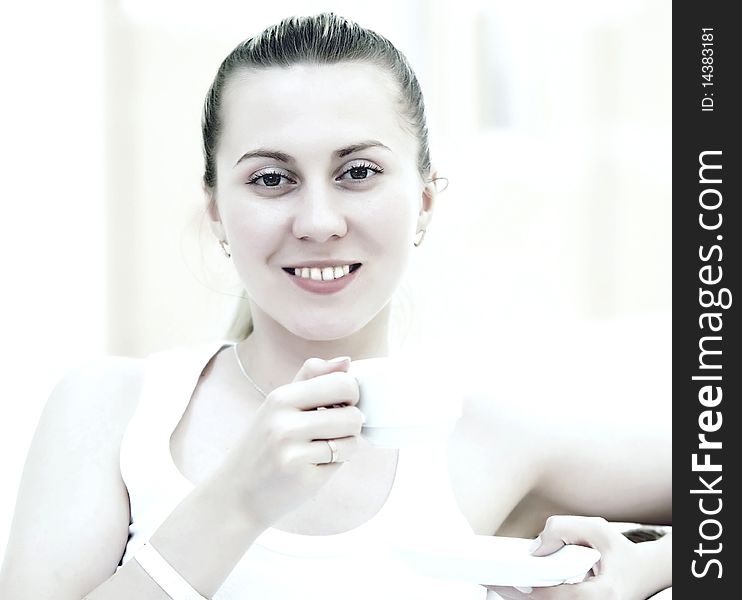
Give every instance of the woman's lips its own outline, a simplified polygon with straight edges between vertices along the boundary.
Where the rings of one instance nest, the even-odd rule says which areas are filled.
[[[348,274],[336,279],[322,280],[311,279],[295,275],[293,269],[287,268],[283,269],[295,284],[302,289],[311,293],[322,294],[330,294],[338,292],[346,287],[357,278],[359,269],[360,271],[362,265],[356,262],[351,268]]]

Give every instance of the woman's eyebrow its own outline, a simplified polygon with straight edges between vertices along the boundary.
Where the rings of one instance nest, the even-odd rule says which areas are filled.
[[[256,157],[269,158],[279,161],[288,163],[293,161],[295,159],[288,154],[278,151],[264,148],[260,148],[255,150],[247,152],[240,157],[233,167],[234,168],[244,160]]]
[[[383,148],[391,152],[390,148],[378,141],[374,140],[367,140],[359,143],[344,147],[335,151],[335,157],[341,158],[349,154],[369,148],[374,147],[378,147]]]
[[[294,157],[281,151],[265,148],[258,148],[258,149],[247,152],[241,156],[235,164],[233,168],[244,160],[257,157],[268,158],[287,163],[294,162]],[[374,140],[367,140],[338,149],[333,153],[336,157],[341,158],[358,151],[373,147],[377,147],[385,149],[391,152],[390,148],[378,141]]]

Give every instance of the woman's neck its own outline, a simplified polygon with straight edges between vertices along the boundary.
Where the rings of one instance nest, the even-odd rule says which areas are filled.
[[[253,332],[239,344],[239,353],[250,375],[262,389],[268,391],[292,381],[295,375],[306,359],[313,357],[329,359],[339,356],[349,356],[354,360],[364,358],[386,356],[389,352],[389,325],[390,305],[386,306],[363,328],[349,336],[339,339],[325,341],[307,340],[292,333],[271,318],[257,307],[252,304]]]

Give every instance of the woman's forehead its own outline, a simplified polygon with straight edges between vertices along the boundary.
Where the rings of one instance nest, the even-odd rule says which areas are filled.
[[[416,147],[416,141],[405,125],[399,93],[390,77],[378,67],[367,63],[346,63],[328,65],[314,65],[304,64],[256,70],[243,70],[230,77],[223,97],[221,150],[228,155],[245,152],[250,145],[275,147],[289,145],[299,149],[305,143],[316,149],[325,142],[331,147],[368,139],[378,140],[396,152],[403,153]]]

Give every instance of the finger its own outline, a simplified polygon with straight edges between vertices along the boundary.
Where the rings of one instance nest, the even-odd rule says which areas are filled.
[[[350,357],[342,356],[333,359],[327,360],[319,358],[310,358],[305,361],[293,379],[294,382],[307,380],[325,374],[340,371],[347,372],[351,361]]]
[[[529,586],[524,586],[522,587],[518,586],[514,586],[514,589],[521,593],[525,595],[530,594],[533,590],[533,588]]]
[[[339,407],[324,410],[304,411],[298,415],[298,434],[306,439],[312,440],[317,439],[330,439],[360,434],[364,419],[363,415],[357,407],[344,405]]]
[[[535,556],[544,556],[555,552],[567,544],[576,544],[594,547],[600,550],[610,546],[612,539],[604,518],[595,517],[559,516],[549,517],[542,532],[531,546],[531,553]]]
[[[277,388],[269,394],[269,399],[303,410],[312,410],[322,406],[330,406],[334,404],[342,404],[353,405],[357,404],[359,396],[358,381],[347,372],[335,371],[304,380],[300,380]]]
[[[584,582],[575,584],[563,584],[551,587],[534,588],[533,590],[527,597],[533,600],[604,600],[613,597],[602,579],[595,578]]]
[[[332,464],[332,451],[330,446],[326,440],[316,440],[308,443],[307,458],[307,462],[319,465],[327,465]],[[348,436],[350,437],[339,438],[331,440],[335,445],[336,448],[335,463],[341,463],[350,460],[354,455],[357,449],[358,441],[357,436]]]

